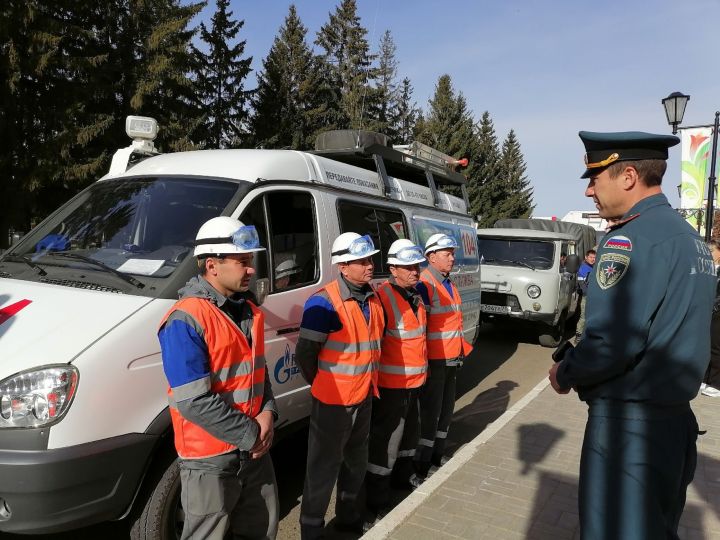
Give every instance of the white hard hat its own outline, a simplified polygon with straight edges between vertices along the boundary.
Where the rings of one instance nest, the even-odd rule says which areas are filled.
[[[289,259],[280,263],[275,269],[275,279],[279,279],[281,278],[290,276],[301,272],[301,269],[296,263],[293,259]]]
[[[411,240],[405,239],[400,239],[393,242],[389,249],[388,253],[387,264],[391,265],[406,266],[415,265],[425,261],[422,250],[419,246],[415,245]]]
[[[203,256],[223,255],[237,253],[249,253],[266,250],[260,246],[258,233],[254,226],[250,225],[246,226],[238,220],[227,216],[211,218],[201,226],[196,237],[194,254],[196,257]]]
[[[431,252],[444,249],[454,249],[459,246],[453,237],[443,233],[436,233],[429,237],[425,245],[425,254],[426,256]]]
[[[347,232],[338,236],[334,241],[332,247],[332,264],[342,263],[365,258],[380,252],[375,247],[369,235],[362,236],[353,232]]]

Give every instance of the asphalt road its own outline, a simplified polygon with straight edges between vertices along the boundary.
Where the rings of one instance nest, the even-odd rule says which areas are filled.
[[[539,347],[532,332],[519,330],[515,327],[504,328],[488,325],[483,327],[474,351],[459,374],[455,412],[447,443],[448,454],[451,454],[482,432],[485,427],[504,413],[506,409],[522,397],[546,376],[552,361],[550,357],[551,350]],[[299,539],[299,503],[302,491],[306,458],[307,430],[303,429],[283,439],[272,451],[280,496],[280,524],[278,538],[284,540]],[[19,535],[1,534],[2,540],[128,540],[128,525],[123,522],[112,522],[65,533],[50,535]],[[350,540],[358,536],[334,532],[332,525],[333,499],[328,516],[328,540]],[[402,500],[408,493],[395,490],[392,497],[396,503]]]

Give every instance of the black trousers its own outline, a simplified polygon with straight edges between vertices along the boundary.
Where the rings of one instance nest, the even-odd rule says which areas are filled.
[[[693,478],[697,460],[696,443],[698,427],[695,417],[688,404],[671,410],[635,403],[594,400],[589,403],[589,411],[581,457],[579,487],[579,505],[581,536],[582,540],[607,540],[628,539],[637,540],[678,539],[677,530],[685,503],[687,487]]]
[[[354,406],[327,405],[313,397],[310,419],[307,466],[300,514],[301,534],[302,539],[321,538],[323,533],[324,519],[336,481],[337,481],[336,512],[337,521],[348,524],[358,521],[362,516],[357,500],[364,478],[367,467],[368,453],[368,440],[371,416],[372,398],[369,394],[364,401]]]
[[[457,372],[458,365],[446,365],[445,360],[429,360],[428,365],[428,374],[425,384],[420,391],[419,398],[420,436],[416,453],[414,457],[416,470],[420,476],[426,476],[433,462],[439,462],[444,453],[446,439],[454,410]]]
[[[395,473],[394,468],[396,464],[406,471],[405,483],[410,474],[411,458],[415,453],[418,437],[418,423],[417,398],[419,389],[379,388],[380,397],[373,400],[369,445],[368,469],[365,477],[366,493],[366,503],[369,509],[376,512],[389,505],[391,476],[398,480],[398,476],[403,476],[402,472]],[[404,453],[399,460],[400,452]]]
[[[710,357],[710,361],[704,381],[708,385],[717,389],[720,389],[720,311],[718,312],[713,312],[711,323],[711,333],[710,337],[711,341]]]

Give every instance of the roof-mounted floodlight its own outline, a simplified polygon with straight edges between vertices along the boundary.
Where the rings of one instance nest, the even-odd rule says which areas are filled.
[[[158,125],[155,119],[150,117],[136,116],[128,116],[126,119],[126,124],[125,128],[127,134],[131,139],[136,140],[152,141],[156,138],[158,131]]]

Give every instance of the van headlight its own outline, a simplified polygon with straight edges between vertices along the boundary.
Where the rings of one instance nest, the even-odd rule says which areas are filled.
[[[0,428],[28,428],[45,426],[59,421],[69,408],[77,389],[79,374],[78,369],[71,365],[64,364],[55,366],[46,366],[19,373],[0,381]]]
[[[530,285],[527,289],[527,293],[530,298],[535,299],[539,297],[541,293],[541,290],[539,286],[535,285]]]

